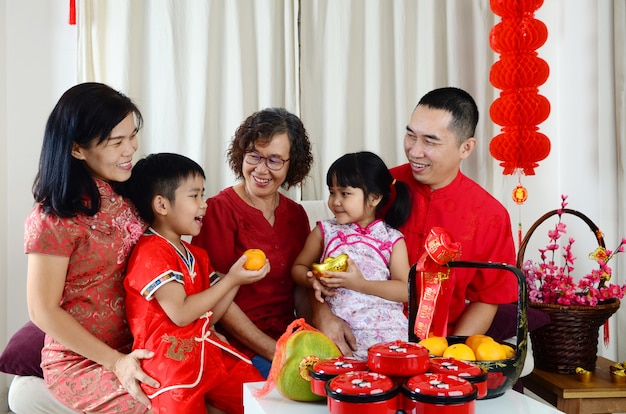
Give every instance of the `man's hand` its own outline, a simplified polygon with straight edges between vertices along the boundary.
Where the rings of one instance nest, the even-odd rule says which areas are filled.
[[[344,320],[332,314],[326,303],[320,303],[315,300],[316,304],[312,304],[313,308],[313,325],[332,340],[337,346],[344,356],[352,356],[357,349],[356,339],[349,326]]]
[[[143,382],[152,387],[157,388],[161,385],[156,380],[148,376],[142,369],[139,360],[154,357],[154,352],[143,349],[138,349],[127,355],[121,354],[122,356],[116,362],[114,368],[114,372],[118,378],[122,386],[137,400],[149,408],[151,407],[151,402],[140,387],[139,382]]]

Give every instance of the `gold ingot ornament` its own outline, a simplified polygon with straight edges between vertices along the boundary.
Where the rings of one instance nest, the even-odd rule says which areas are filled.
[[[345,272],[348,267],[348,254],[342,254],[336,257],[328,257],[321,263],[313,263],[311,267],[312,267],[312,273],[317,277],[326,277],[324,272]]]
[[[616,371],[622,370],[626,370],[626,361],[622,362],[621,362],[610,365],[609,369],[610,369],[611,372]]]
[[[612,382],[620,384],[626,384],[626,371],[622,370],[619,370],[615,371],[611,371],[610,374]]]
[[[620,363],[616,363],[610,366],[610,374],[612,382],[620,384],[626,384],[626,362],[622,362]]]
[[[584,382],[590,382],[592,374],[592,372],[587,370],[580,367],[575,368],[575,372],[577,376],[579,381]]]

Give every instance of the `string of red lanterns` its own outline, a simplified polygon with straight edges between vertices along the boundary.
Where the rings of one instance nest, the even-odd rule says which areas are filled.
[[[547,41],[547,29],[544,23],[534,18],[534,13],[542,4],[544,0],[490,0],[492,12],[502,17],[501,22],[494,26],[490,34],[490,47],[501,56],[491,67],[490,81],[493,86],[501,90],[500,96],[490,106],[490,115],[493,122],[501,126],[501,133],[490,141],[490,153],[500,164],[504,169],[503,174],[508,175],[516,173],[527,175],[534,175],[538,162],[546,158],[550,151],[550,142],[547,136],[538,131],[537,125],[546,120],[550,112],[550,104],[548,99],[538,93],[538,87],[547,81],[549,73],[549,66],[535,51]],[[524,202],[515,198],[517,194],[521,195],[526,192],[516,188],[513,193],[514,200]]]

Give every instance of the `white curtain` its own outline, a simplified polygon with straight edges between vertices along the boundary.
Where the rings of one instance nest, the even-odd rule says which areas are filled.
[[[237,126],[249,113],[268,106],[282,106],[302,117],[314,147],[315,169],[300,191],[291,191],[293,198],[318,199],[326,197],[325,172],[330,163],[347,151],[370,150],[379,153],[390,167],[405,161],[401,143],[409,116],[420,97],[434,87],[455,86],[468,90],[477,101],[482,116],[477,130],[478,148],[461,169],[486,188],[509,208],[515,233],[520,222],[524,231],[543,213],[559,207],[561,193],[569,195],[570,207],[584,212],[604,231],[608,249],[626,234],[626,112],[625,69],[626,7],[623,0],[546,0],[535,15],[549,27],[548,41],[537,53],[550,64],[550,77],[539,91],[551,101],[552,112],[539,129],[551,139],[552,151],[531,177],[503,176],[499,163],[490,156],[488,143],[501,129],[489,119],[489,107],[500,92],[489,84],[489,69],[497,58],[489,46],[489,31],[500,19],[491,12],[488,0],[154,0],[141,2],[130,0],[78,0],[79,81],[95,80],[108,83],[135,99],[145,116],[140,155],[160,151],[180,152],[202,163],[207,173],[207,195],[212,195],[234,182],[223,155]],[[611,347],[599,351],[610,358],[626,360],[626,312],[623,308],[611,320]],[[594,248],[594,240],[584,228],[573,224],[570,233],[585,250]],[[523,206],[516,206],[510,195],[519,178],[529,190],[529,199]],[[614,264],[614,282],[625,283],[626,261],[620,254]],[[540,233],[528,251],[547,243]],[[582,273],[586,254],[581,252],[579,261]]]
[[[107,83],[125,92],[137,102],[145,118],[139,155],[165,151],[183,153],[204,166],[207,177],[207,194],[211,195],[234,182],[226,164],[225,153],[229,142],[240,122],[255,110],[271,106],[280,106],[299,114],[299,93],[297,41],[297,5],[295,1],[258,0],[216,1],[194,0],[153,0],[149,1],[115,0],[108,1],[86,0],[78,2],[79,81],[95,80]]]
[[[343,153],[366,149],[379,153],[391,167],[405,161],[401,140],[411,112],[421,96],[434,87],[453,85],[466,89],[482,104],[481,108],[484,115],[494,93],[486,75],[493,58],[487,39],[494,20],[487,1],[475,2],[452,0],[425,1],[403,0],[394,1],[380,0],[326,0],[312,1],[302,0],[301,5],[301,64],[302,116],[315,139],[316,163],[313,182],[304,186],[304,196],[312,198],[325,194],[325,172],[330,164]],[[466,166],[486,178],[491,161],[485,155],[487,145],[482,145],[480,159],[489,161]]]
[[[614,92],[614,108],[611,108],[611,100],[608,100],[610,106],[604,110],[614,115],[614,139],[616,164],[614,172],[617,179],[617,187],[608,190],[610,193],[613,189],[616,196],[616,224],[614,228],[618,230],[618,235],[626,236],[626,49],[623,44],[626,37],[626,2],[619,0],[613,0],[614,11],[606,16],[609,21],[613,15],[613,36],[608,40],[613,47],[613,54],[614,64],[608,66],[613,68],[611,87]],[[618,350],[618,360],[622,361],[626,360],[626,311],[622,308],[626,307],[626,299],[622,301],[623,305],[613,322],[612,326],[618,329],[613,331],[617,333],[616,345]],[[620,256],[620,264],[617,270],[617,281],[623,284],[626,280],[626,260]],[[608,139],[612,139],[613,135],[609,129]]]

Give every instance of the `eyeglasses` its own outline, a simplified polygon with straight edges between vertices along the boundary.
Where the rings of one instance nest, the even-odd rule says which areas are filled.
[[[244,157],[244,161],[248,164],[252,165],[256,165],[260,164],[263,159],[267,168],[273,171],[278,171],[282,169],[285,164],[290,159],[284,160],[277,157],[264,157],[259,154],[255,152],[247,152]]]

